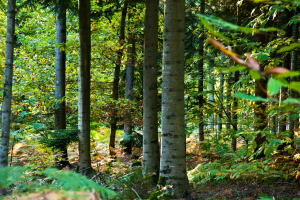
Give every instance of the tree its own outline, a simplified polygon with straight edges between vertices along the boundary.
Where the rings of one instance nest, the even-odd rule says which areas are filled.
[[[159,171],[159,165],[160,159],[158,139],[158,127],[157,104],[157,72],[158,32],[158,16],[159,0],[146,0],[145,4],[146,8],[145,13],[145,26],[144,47],[143,86],[143,174],[145,175],[149,173],[156,173],[156,177],[158,177]]]
[[[10,138],[11,113],[12,95],[12,83],[14,54],[15,36],[14,37],[15,29],[15,8],[16,0],[8,0],[7,22],[6,45],[5,63],[4,78],[4,85],[2,111],[1,132],[0,155],[0,168],[6,167],[8,164],[9,138]],[[0,191],[0,195],[4,194],[7,192],[1,188]]]
[[[65,51],[66,35],[66,9],[63,4],[56,12],[56,45],[58,45],[56,48],[55,71],[55,99],[58,101],[56,110],[55,111],[55,127],[56,131],[62,132],[62,130],[66,129],[66,123],[65,100],[63,99],[65,96],[65,65],[66,55]],[[61,159],[60,163],[63,167],[69,164],[68,157],[67,148],[63,149],[55,149],[55,151],[60,150],[62,155],[61,154]]]
[[[119,48],[117,52],[117,58],[114,75],[113,86],[113,100],[117,101],[119,97],[118,93],[119,87],[120,73],[120,69],[122,60],[123,52],[123,48],[125,37],[125,27],[127,11],[128,4],[128,0],[124,0],[124,5],[122,9],[122,13],[120,25],[119,42],[120,47]],[[111,116],[111,129],[109,147],[110,155],[111,157],[115,157],[115,139],[117,127],[116,111],[114,109]]]
[[[79,37],[80,47],[79,58],[79,81],[78,118],[78,126],[79,134],[78,132],[79,142],[79,159],[78,164],[80,173],[84,175],[89,175],[91,171],[91,166],[90,143],[90,72],[91,50],[91,41],[90,18],[90,1],[79,0],[78,6],[79,8]]]
[[[188,181],[186,171],[186,154],[184,122],[184,37],[185,31],[184,27],[185,19],[185,0],[165,0],[164,32],[163,65],[162,101],[162,137],[161,148],[160,177],[158,183],[159,185],[166,186],[166,192],[175,198],[179,198],[184,196],[187,194],[188,186]]]
[[[128,46],[129,44],[128,51],[127,59],[126,72],[126,81],[125,98],[131,101],[133,100],[133,90],[134,74],[135,58],[136,54],[135,49],[135,35],[134,30],[130,30],[131,32],[129,33],[128,40]],[[132,145],[131,141],[132,129],[131,108],[129,108],[127,112],[126,110],[124,122],[124,139],[126,140],[124,152],[128,153],[126,154],[131,154],[132,152]],[[135,0],[131,0],[130,5],[131,8],[135,8],[136,4]],[[133,13],[135,9],[128,15],[128,21],[131,21],[130,20],[134,15]]]
[[[199,71],[198,89],[199,97],[199,106],[200,110],[202,108],[204,104],[203,89],[203,80],[204,72],[203,74],[204,58],[204,43],[205,37],[204,32],[204,28],[202,25],[202,31],[200,32],[199,43],[199,55],[200,57],[198,69]],[[199,127],[199,137],[198,135],[199,142],[203,142],[204,140],[204,131],[203,116],[203,112],[200,112],[200,117],[199,115],[200,120]],[[204,14],[205,8],[205,0],[201,0],[201,6],[200,13],[203,14]]]

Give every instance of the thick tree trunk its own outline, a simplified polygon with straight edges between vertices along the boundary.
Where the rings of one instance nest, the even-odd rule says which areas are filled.
[[[80,173],[88,176],[91,172],[91,167],[90,144],[90,71],[91,49],[91,41],[90,18],[90,1],[79,0],[79,40],[80,44],[79,67],[79,88],[78,111],[79,147],[79,159],[78,164]]]
[[[56,43],[59,47],[56,47],[55,73],[55,99],[59,102],[55,111],[55,130],[60,132],[66,128],[66,121],[65,104],[65,100],[62,100],[65,95],[65,65],[66,55],[65,51],[66,35],[66,8],[60,7],[56,15]],[[61,155],[59,161],[59,167],[64,167],[70,164],[68,158],[67,148],[59,149],[54,149],[55,153],[58,153],[55,151],[59,150]]]
[[[150,173],[155,173],[154,178],[156,182],[159,173],[160,157],[158,139],[158,127],[157,104],[157,70],[158,40],[158,16],[159,0],[146,0],[145,22],[144,55],[143,78],[143,175]]]
[[[12,87],[13,65],[14,48],[15,40],[14,34],[15,30],[15,8],[16,0],[8,0],[7,22],[6,45],[5,63],[4,76],[4,87],[3,94],[2,113],[1,130],[0,153],[0,168],[6,167],[8,164],[9,140],[10,134],[11,117],[12,93]],[[6,194],[6,188],[0,188],[0,196]]]
[[[166,186],[166,192],[175,198],[180,198],[187,194],[188,188],[188,181],[186,171],[186,139],[184,127],[184,46],[185,24],[185,0],[165,0],[164,37],[163,60],[163,72],[162,95],[162,144],[161,151],[162,153],[160,167],[160,176],[158,184],[161,186]]]
[[[125,36],[125,27],[127,11],[128,4],[128,0],[125,0],[123,9],[122,10],[122,14],[121,19],[119,40],[120,46],[119,50],[117,52],[117,60],[115,68],[114,78],[113,85],[113,100],[118,100],[119,81],[120,69],[122,60],[123,52],[123,48]],[[111,118],[111,129],[109,147],[110,155],[113,159],[114,158],[116,154],[115,149],[115,140],[117,127],[116,114],[116,110],[113,110]]]
[[[131,101],[133,100],[133,88],[134,76],[135,56],[136,52],[135,51],[135,33],[129,33],[128,40],[128,46],[129,44],[127,57],[126,76],[126,81],[125,98]],[[132,134],[132,125],[131,112],[131,108],[129,108],[125,114],[124,125],[124,138],[126,138],[130,140],[126,143],[124,151],[125,153],[130,154],[132,153],[132,144],[130,138]],[[135,0],[131,0],[130,5],[133,8],[137,7],[136,6]],[[130,13],[128,17],[128,22],[134,15],[134,13]],[[131,103],[128,107],[130,107]]]
[[[199,43],[199,55],[200,57],[198,69],[199,71],[198,89],[199,97],[198,95],[199,103],[199,108],[200,110],[203,106],[205,102],[204,103],[203,88],[203,74],[204,54],[204,42],[205,38],[204,33],[204,27],[202,24],[202,31],[200,32]],[[203,112],[200,112],[199,117],[200,122],[199,123],[199,137],[198,135],[199,142],[203,142],[204,140],[204,129]],[[205,0],[201,0],[200,14],[204,14],[205,8]]]

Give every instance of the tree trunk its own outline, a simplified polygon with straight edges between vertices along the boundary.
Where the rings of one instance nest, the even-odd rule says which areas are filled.
[[[187,194],[188,188],[188,181],[186,171],[186,139],[184,127],[184,47],[185,25],[185,0],[165,0],[164,36],[163,61],[163,72],[162,95],[162,144],[161,151],[162,153],[160,167],[160,176],[158,184],[166,187],[166,192],[175,198],[180,198]]]
[[[213,72],[214,62],[214,56],[210,58],[209,65],[209,106],[212,110],[213,107],[214,99],[214,76]],[[212,113],[209,117],[208,128],[210,133],[214,133],[214,113]]]
[[[127,57],[126,76],[126,81],[125,98],[131,101],[133,100],[133,88],[134,76],[135,56],[136,52],[135,51],[135,33],[129,33],[128,40],[128,46],[129,44]],[[124,152],[128,154],[132,154],[132,145],[130,137],[132,134],[132,127],[131,110],[130,105],[132,104],[129,104],[128,109],[125,114],[124,125],[124,139],[129,139],[125,146]],[[130,5],[133,8],[137,7],[136,6],[135,0],[131,0]],[[128,17],[128,22],[133,17],[134,13],[130,13]]]
[[[220,102],[219,111],[218,118],[218,122],[217,131],[218,135],[220,135],[222,130],[222,118],[223,114],[222,116],[223,108],[223,92],[224,88],[223,90],[224,80],[224,75],[221,71],[220,73],[220,87],[219,98],[218,98]],[[223,61],[223,56],[224,56],[222,52],[221,61]]]
[[[5,63],[4,76],[4,88],[3,92],[2,115],[1,127],[0,160],[0,168],[6,167],[8,164],[9,140],[10,134],[11,117],[12,93],[12,87],[13,65],[14,48],[15,40],[14,34],[15,32],[15,8],[16,0],[8,0],[7,22],[6,45]],[[6,188],[0,188],[0,196],[6,194]]]
[[[262,102],[256,102],[256,105],[254,109],[255,123],[255,129],[253,130],[259,131],[257,135],[256,136],[255,141],[257,145],[254,151],[255,152],[259,149],[266,140],[266,136],[262,135],[261,132],[267,125],[266,121],[265,109],[266,111],[266,104]],[[255,96],[259,96],[265,98],[267,98],[267,94],[262,90],[266,88],[267,83],[265,79],[255,80]],[[257,33],[256,37],[256,41],[261,43],[259,45],[263,46],[267,43],[267,39],[265,34],[263,34]],[[264,151],[260,151],[262,152],[255,158],[259,158],[264,157]],[[260,65],[260,70],[264,72],[263,66],[264,65]]]
[[[231,92],[232,91],[231,88],[232,87],[231,82],[231,74],[232,73],[228,72],[226,83],[227,83],[226,98],[226,132],[230,131],[231,121],[231,106],[230,102]]]
[[[146,0],[145,26],[144,45],[144,55],[143,78],[143,174],[144,176],[149,173],[155,173],[154,178],[156,182],[158,177],[159,171],[160,157],[158,139],[158,127],[157,104],[157,66],[158,44],[158,16],[159,0]]]
[[[233,110],[232,122],[235,126],[236,128],[238,125],[238,116],[236,111],[238,108],[238,98],[234,97],[233,100],[233,106],[232,110]],[[234,132],[232,136],[231,147],[231,148],[235,153],[236,149],[237,141],[236,135],[236,132]],[[239,76],[240,72],[238,71],[236,71],[234,75],[234,79],[235,85],[239,80]],[[235,89],[235,93],[237,90],[238,89]]]
[[[294,118],[293,120],[293,116],[290,115],[289,118],[289,124],[290,138],[294,140],[295,122],[297,122],[298,118]],[[297,69],[297,50],[295,50],[291,52],[291,59],[290,70],[292,71],[296,71]],[[298,35],[299,29],[298,24],[293,24],[292,31],[293,42],[298,42]],[[296,92],[293,90],[289,90],[289,98],[295,98],[296,96]],[[291,77],[290,80],[290,82],[297,80],[293,77]],[[298,13],[298,8],[296,8],[296,10],[294,14],[297,15]]]
[[[118,100],[119,80],[120,70],[122,59],[123,52],[123,48],[125,36],[125,27],[127,11],[128,4],[128,0],[125,0],[123,9],[122,10],[121,22],[120,27],[120,34],[119,39],[120,47],[118,51],[117,52],[117,60],[115,68],[114,78],[113,85],[113,100],[117,101]],[[115,149],[115,140],[117,127],[116,118],[116,110],[113,110],[111,118],[111,129],[109,147],[110,155],[113,159],[114,158],[116,154]]]
[[[90,144],[90,72],[91,50],[91,41],[90,18],[90,1],[79,0],[79,40],[80,44],[79,49],[80,49],[79,56],[79,90],[78,111],[79,147],[79,159],[78,164],[80,173],[88,176],[91,172],[91,167]]]
[[[56,44],[59,45],[56,49],[55,72],[55,99],[59,102],[55,111],[55,130],[60,132],[66,129],[66,121],[65,104],[65,100],[62,99],[65,95],[65,65],[66,55],[65,51],[66,35],[66,9],[61,6],[56,14]],[[68,158],[67,147],[65,148],[61,149],[55,149],[55,154],[57,150],[59,150],[61,153],[60,159],[57,158],[57,161],[60,160],[59,167],[64,167],[70,164]]]
[[[204,42],[205,38],[204,33],[204,27],[202,24],[202,31],[200,31],[199,44],[199,55],[200,57],[198,69],[199,71],[198,89],[199,97],[198,95],[199,103],[199,110],[203,107],[205,102],[204,103],[203,88],[203,74],[204,54]],[[199,121],[200,119],[199,126],[199,137],[198,135],[199,142],[203,142],[204,140],[204,129],[203,116],[203,112],[201,111],[199,115]],[[205,8],[205,0],[201,0],[200,14],[204,14]]]

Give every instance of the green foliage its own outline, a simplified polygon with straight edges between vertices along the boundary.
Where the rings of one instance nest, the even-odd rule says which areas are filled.
[[[258,96],[256,97],[257,96],[253,96],[241,93],[235,93],[234,96],[238,98],[242,98],[254,101],[261,101],[266,102],[269,100]]]
[[[32,192],[39,191],[43,191],[47,189],[54,190],[79,191],[86,191],[90,192],[92,189],[101,195],[103,199],[108,198],[116,197],[116,193],[99,185],[86,177],[74,172],[68,171],[60,171],[56,169],[47,169],[40,172],[33,176],[31,171],[27,168],[17,167],[6,167],[0,169],[0,187],[6,188],[15,185],[17,186],[16,189],[19,192],[23,192],[27,191]]]
[[[115,199],[119,200],[120,199],[146,199],[149,197],[154,184],[152,181],[152,178],[153,174],[149,174],[145,176],[142,175],[142,167],[132,167],[134,168],[129,168],[128,173],[113,180],[109,183],[113,187],[119,192],[118,196],[113,199]]]
[[[45,131],[45,133],[44,135],[39,137],[39,142],[47,147],[58,148],[65,148],[70,144],[73,142],[77,142],[78,140],[78,130],[76,129],[64,129],[66,130],[61,130]]]

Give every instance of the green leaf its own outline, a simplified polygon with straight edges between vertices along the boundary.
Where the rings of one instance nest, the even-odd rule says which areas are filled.
[[[281,74],[277,75],[277,78],[285,78],[299,76],[300,74],[300,72],[294,71],[290,71],[292,72],[288,72]]]
[[[276,94],[279,93],[280,89],[280,85],[275,79],[271,78],[270,78],[267,84],[267,87],[269,95],[271,95],[271,96]]]
[[[253,101],[260,101],[267,102],[268,100],[268,99],[260,97],[257,97],[249,95],[242,93],[235,93],[234,96],[238,98],[242,98],[247,99]]]
[[[279,78],[281,79],[276,79],[277,81],[280,85],[281,86],[288,87],[289,85],[288,81],[284,79],[283,79]]]
[[[284,102],[281,103],[286,104],[290,104],[288,103],[296,104],[300,104],[300,99],[290,98],[287,99],[282,101]]]
[[[298,92],[300,92],[300,82],[291,82],[289,86],[289,88]]]
[[[283,47],[276,52],[279,53],[292,50],[293,49],[300,47],[300,43],[293,43],[288,46]]]
[[[249,72],[252,78],[252,79],[257,80],[261,78],[261,75],[259,74],[260,73],[254,70],[252,68]]]
[[[230,67],[216,67],[215,70],[219,70],[232,72],[241,71],[247,69],[247,67],[239,65],[240,66],[232,67],[228,68]]]
[[[292,110],[293,110],[293,105],[291,104],[287,104],[280,106],[280,108],[281,112],[286,113],[284,112],[288,112]]]
[[[222,39],[228,42],[230,42],[230,40],[224,35],[219,32],[215,32],[214,29],[203,16],[204,15],[200,15],[200,19],[202,24],[203,24],[205,28],[211,32],[211,34],[221,38]]]

